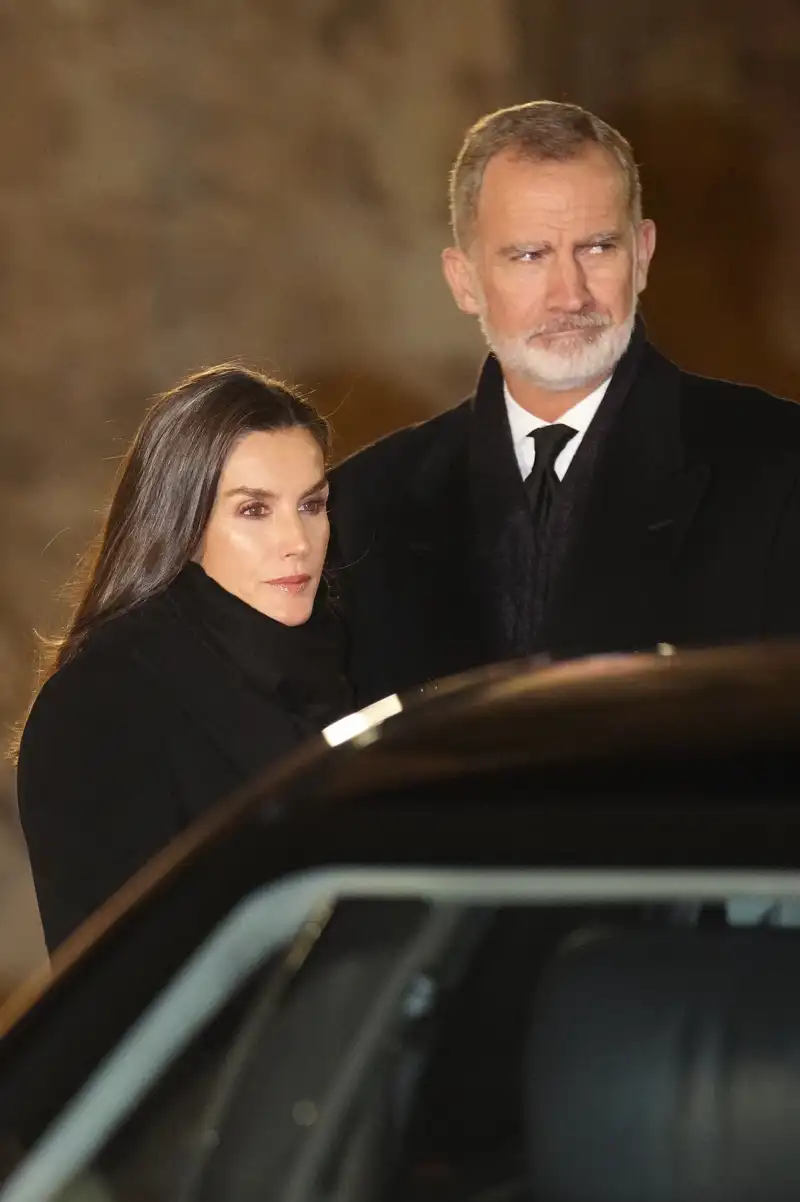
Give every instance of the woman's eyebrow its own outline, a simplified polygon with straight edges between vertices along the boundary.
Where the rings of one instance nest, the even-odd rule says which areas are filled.
[[[311,495],[324,489],[328,483],[327,479],[324,476],[310,488],[301,494],[301,499],[305,499]]]
[[[227,490],[223,495],[229,497],[240,495],[257,500],[276,500],[277,494],[264,488],[241,485]],[[324,489],[329,481],[323,477],[300,495],[304,499]]]
[[[263,488],[246,486],[242,485],[230,489],[225,492],[224,496],[229,497],[237,495],[242,495],[259,500],[275,500],[276,494]]]

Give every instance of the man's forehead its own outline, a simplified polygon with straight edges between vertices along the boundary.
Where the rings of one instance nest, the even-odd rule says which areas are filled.
[[[611,155],[600,147],[589,147],[584,153],[564,161],[548,159],[532,159],[513,152],[504,152],[491,159],[487,165],[478,201],[478,220],[491,220],[500,217],[534,217],[539,211],[544,219],[550,216],[592,220],[596,217],[617,215],[626,208],[625,183],[620,170]]]

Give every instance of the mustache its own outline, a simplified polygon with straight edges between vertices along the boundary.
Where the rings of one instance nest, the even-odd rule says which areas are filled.
[[[548,323],[534,329],[528,334],[528,338],[591,329],[604,329],[609,327],[613,324],[611,318],[597,313],[592,314],[575,315],[555,323]]]

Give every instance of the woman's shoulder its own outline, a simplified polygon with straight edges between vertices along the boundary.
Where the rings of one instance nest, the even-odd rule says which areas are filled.
[[[91,730],[95,736],[105,728],[117,728],[122,714],[135,714],[139,723],[146,712],[143,706],[154,702],[153,689],[147,673],[142,670],[135,651],[152,616],[142,609],[113,618],[91,633],[70,660],[57,669],[47,678],[36,696],[24,728],[20,751],[22,755],[31,741],[55,731],[60,739],[75,738],[82,742]]]

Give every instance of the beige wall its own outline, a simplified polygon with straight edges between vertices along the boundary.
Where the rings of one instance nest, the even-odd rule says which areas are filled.
[[[646,308],[652,332],[687,365],[800,395],[800,225],[800,151],[795,137],[800,103],[800,10],[793,0],[754,5],[747,0],[537,0],[465,0],[443,5],[421,0],[243,0],[148,3],[141,0],[30,0],[0,13],[0,256],[0,546],[0,721],[11,722],[28,692],[35,630],[52,631],[64,617],[57,591],[96,522],[119,456],[150,395],[188,369],[223,358],[242,357],[315,387],[322,407],[333,413],[342,450],[453,402],[470,385],[481,351],[476,332],[454,311],[439,277],[438,252],[446,238],[445,176],[465,126],[488,108],[544,95],[575,99],[621,125],[635,140],[644,175],[646,201],[661,224],[661,244]],[[0,958],[16,974],[36,944],[32,904],[13,831],[1,846],[0,895],[9,945]]]

